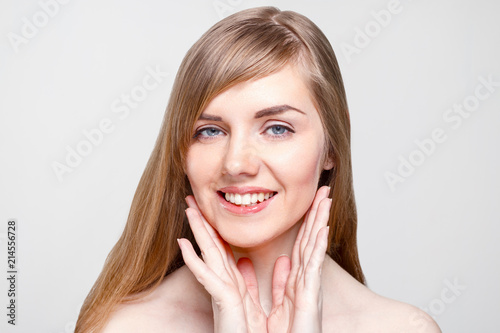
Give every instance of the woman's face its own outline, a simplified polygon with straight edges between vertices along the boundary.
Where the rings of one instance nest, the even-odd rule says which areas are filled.
[[[216,96],[208,105],[194,126],[192,142],[187,155],[186,172],[199,208],[207,220],[229,244],[243,248],[256,247],[287,236],[304,215],[314,199],[320,174],[325,169],[332,169],[332,161],[324,158],[324,146],[325,138],[318,112],[314,106],[309,92],[295,67],[287,66],[281,71],[263,78],[241,83]]]

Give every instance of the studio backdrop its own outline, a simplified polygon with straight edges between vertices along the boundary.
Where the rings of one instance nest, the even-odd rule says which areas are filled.
[[[215,22],[242,9],[268,5],[305,14],[322,29],[334,48],[345,83],[350,111],[354,183],[358,213],[358,240],[361,264],[369,287],[376,293],[421,307],[435,319],[444,332],[499,332],[497,317],[500,310],[500,241],[500,179],[499,132],[500,118],[500,2],[487,0],[265,1],[250,0],[154,1],[0,0],[0,202],[1,332],[72,333],[79,309],[102,268],[105,258],[122,232],[136,188],[157,137],[176,71],[188,48]]]

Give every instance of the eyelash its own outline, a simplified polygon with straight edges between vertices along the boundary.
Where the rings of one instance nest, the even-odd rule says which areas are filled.
[[[215,127],[205,127],[196,131],[193,137],[193,139],[199,139],[200,135],[205,131],[210,130],[215,130],[219,132],[221,132],[223,131]],[[203,138],[209,140],[215,138],[215,136],[213,136],[203,135]]]
[[[295,133],[296,132],[289,127],[281,124],[275,124],[269,126],[265,129],[263,133],[269,137],[273,139],[277,139],[277,140],[286,138],[287,137],[293,133]],[[208,130],[214,130],[223,133],[223,131],[216,127],[205,127],[198,130],[197,130],[193,136],[193,139],[200,139],[200,135],[205,140],[209,140],[213,139],[219,135],[209,136],[211,135],[201,135],[204,132]],[[281,134],[267,134],[267,132],[273,128],[275,128],[278,127],[285,129],[285,133]]]
[[[269,134],[267,135],[273,138],[271,139],[283,139],[287,137],[293,133],[295,133],[296,132],[289,127],[282,124],[275,124],[267,127],[264,132],[264,133],[268,134],[266,133],[273,128],[280,127],[284,129],[285,129],[285,133],[281,134]]]

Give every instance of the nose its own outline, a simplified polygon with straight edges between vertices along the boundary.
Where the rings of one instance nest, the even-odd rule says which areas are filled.
[[[260,164],[257,147],[246,137],[231,137],[227,144],[226,151],[223,158],[223,168],[222,173],[226,175],[235,176],[252,176],[257,174],[259,170]]]

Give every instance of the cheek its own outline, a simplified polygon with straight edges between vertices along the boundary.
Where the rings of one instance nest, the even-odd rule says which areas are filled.
[[[311,206],[317,190],[317,185],[319,178],[319,165],[321,161],[321,152],[311,148],[309,144],[308,149],[297,149],[296,151],[288,150],[287,155],[282,155],[280,159],[276,160],[273,168],[275,177],[282,188],[282,205],[278,208],[282,223],[281,227],[286,229],[291,227],[292,225],[301,220]]]
[[[320,145],[313,145],[308,142],[299,142],[301,143],[296,143],[286,149],[282,149],[280,153],[276,153],[270,159],[272,164],[272,168],[276,175],[278,175],[282,182],[288,186],[297,187],[299,188],[304,186],[316,188],[320,173],[322,169],[321,165],[322,161],[322,150]],[[313,142],[317,140],[310,140]]]
[[[220,168],[216,161],[220,159],[214,158],[214,152],[210,150],[194,146],[190,148],[186,157],[186,167],[185,171],[192,189],[194,196],[199,207],[204,214],[210,215],[209,205],[211,200],[209,196],[212,190],[212,184],[215,176]]]
[[[311,142],[316,142],[316,140],[309,140],[295,145],[286,150],[286,153],[281,153],[275,160],[272,169],[275,176],[281,184],[284,190],[285,200],[288,207],[294,209],[289,209],[287,213],[290,219],[297,220],[301,218],[309,208],[313,201],[316,193],[320,174],[322,170],[322,159],[323,155],[322,146],[311,144]]]
[[[193,158],[195,155],[191,148],[190,150],[189,148],[186,158],[186,165],[185,170],[186,176],[187,176],[191,186],[192,190],[195,191],[196,185],[196,177],[198,173],[196,169],[197,163],[196,164]]]
[[[199,195],[199,191],[202,189],[203,185],[207,180],[207,176],[210,166],[205,155],[202,150],[190,148],[187,155],[186,160],[186,169],[185,171],[190,183],[194,196],[198,201]]]

